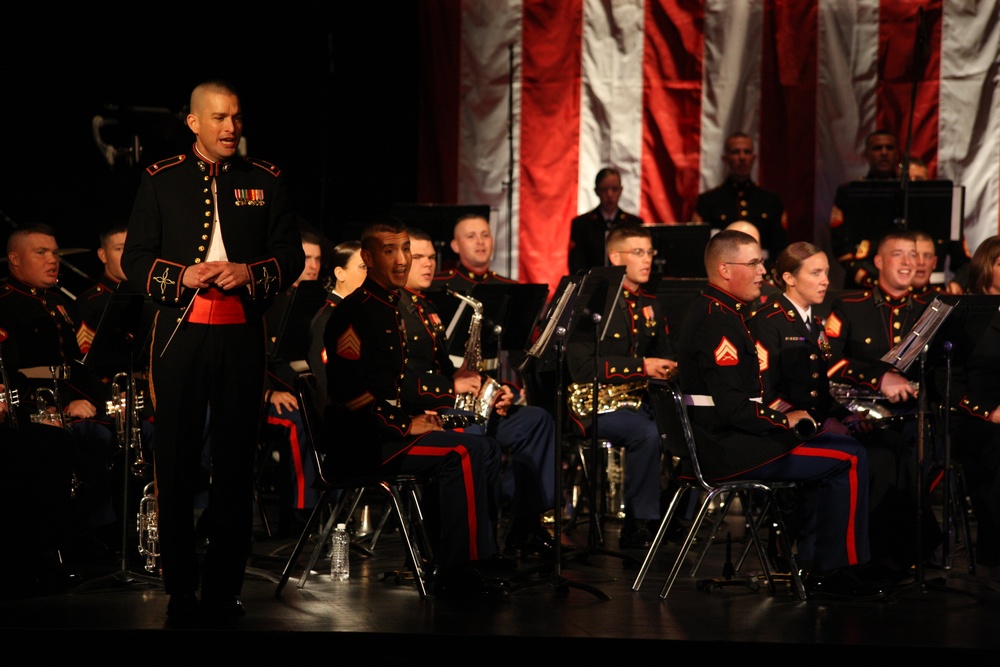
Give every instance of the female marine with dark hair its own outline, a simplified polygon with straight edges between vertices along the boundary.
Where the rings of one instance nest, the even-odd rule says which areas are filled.
[[[359,241],[352,240],[340,243],[333,250],[331,261],[331,267],[334,278],[334,283],[331,288],[331,300],[334,304],[339,303],[342,299],[350,294],[363,283],[367,274],[366,268],[360,254],[361,245]]]
[[[914,467],[908,464],[910,452],[901,434],[891,429],[874,429],[871,422],[863,422],[864,413],[853,412],[837,401],[831,393],[827,373],[830,357],[830,347],[825,335],[824,324],[814,310],[823,303],[830,285],[828,257],[820,248],[808,242],[795,242],[786,247],[777,258],[773,272],[774,283],[783,293],[754,314],[749,326],[757,345],[765,403],[779,411],[806,410],[823,431],[843,437],[854,437],[863,442],[868,450],[870,478],[870,538],[873,562],[893,568],[888,576],[900,575],[916,561],[910,547],[915,543],[916,521]]]
[[[969,286],[968,293],[972,294],[993,295],[1000,295],[1000,236],[993,236],[982,242],[975,252],[969,266]]]
[[[951,426],[953,459],[961,465],[976,521],[975,561],[986,568],[1000,566],[1000,317],[999,300],[990,306],[995,314],[978,322],[969,317],[961,342],[956,340],[955,353],[957,361],[953,370],[950,393],[953,417]],[[978,300],[984,295],[1000,295],[1000,236],[993,236],[982,242],[975,251],[969,267],[969,295]],[[971,350],[962,350],[964,340],[969,342]],[[939,378],[939,388],[943,386],[943,376]]]
[[[349,240],[338,244],[332,251],[330,264],[334,283],[328,287],[327,299],[322,307],[313,318],[310,325],[310,343],[307,361],[317,383],[317,395],[325,398],[327,389],[326,384],[326,354],[323,337],[327,322],[334,308],[347,296],[362,285],[367,275],[367,269],[361,256],[361,243],[357,240]]]

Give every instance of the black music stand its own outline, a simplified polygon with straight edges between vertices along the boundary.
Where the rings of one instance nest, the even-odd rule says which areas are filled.
[[[475,286],[471,292],[471,297],[483,304],[484,315],[482,349],[486,351],[492,349],[493,342],[486,339],[486,331],[496,332],[496,342],[497,356],[506,355],[521,355],[529,345],[532,333],[539,321],[548,297],[548,286],[544,284],[536,284],[487,283]],[[518,358],[510,365],[517,366],[523,360]],[[509,365],[502,364],[501,370]]]
[[[312,319],[323,306],[327,297],[327,292],[319,280],[302,281],[288,291],[288,298],[284,312],[280,314],[280,320],[269,358],[273,359],[302,360],[307,359],[309,350]]]
[[[457,266],[459,262],[458,255],[451,249],[450,242],[453,238],[456,222],[462,216],[472,214],[489,221],[491,217],[491,207],[487,204],[452,204],[430,203],[395,203],[390,206],[388,214],[403,221],[406,226],[422,230],[430,235],[438,255],[438,271],[443,271]]]
[[[849,183],[846,187],[843,216],[849,242],[855,244],[867,239],[871,242],[870,256],[874,255],[879,240],[888,232],[897,229],[926,232],[934,241],[939,270],[944,271],[946,258],[955,263],[961,259],[955,255],[960,249],[963,238],[961,221],[963,201],[955,202],[956,188],[951,180],[907,181],[905,191],[898,180],[864,180]]]
[[[150,587],[161,586],[163,581],[158,577],[133,573],[128,568],[129,504],[129,480],[131,476],[141,477],[149,472],[128,464],[130,452],[134,449],[140,459],[143,442],[135,442],[133,436],[139,432],[139,427],[134,422],[136,415],[132,408],[136,401],[134,379],[137,356],[141,358],[153,321],[154,308],[141,293],[129,291],[122,283],[112,295],[105,308],[90,347],[83,361],[84,370],[96,377],[111,377],[126,368],[129,380],[126,384],[123,460],[122,469],[122,535],[120,568],[116,573],[86,582],[77,587],[76,591],[102,590],[107,583],[119,587],[134,584],[143,584]]]
[[[643,225],[651,234],[652,246],[658,252],[653,261],[653,269],[666,277],[677,278],[707,278],[702,252],[712,235],[712,228],[706,223],[656,223]]]
[[[564,403],[563,396],[563,378],[565,341],[577,293],[578,284],[569,279],[561,283],[559,293],[553,304],[538,338],[527,352],[525,360],[518,368],[522,375],[554,369],[557,375],[554,415],[555,421],[555,441],[557,448],[561,441]],[[544,585],[551,585],[558,593],[566,594],[571,587],[586,591],[603,600],[611,600],[609,596],[595,587],[562,577],[562,528],[561,523],[562,476],[561,455],[554,457],[555,492],[554,551],[553,569],[549,578],[525,583],[514,583],[514,591]],[[526,570],[518,576],[527,575]],[[538,567],[530,571],[539,571]]]
[[[942,484],[944,537],[942,563],[946,568],[950,567],[952,542],[955,531],[955,491],[952,487],[951,427],[950,420],[952,400],[951,387],[953,365],[966,368],[976,364],[976,353],[984,347],[995,344],[989,338],[988,331],[994,330],[1000,318],[1000,296],[990,295],[964,295],[960,297],[942,295],[941,300],[955,304],[947,320],[941,325],[929,352],[932,364],[938,368],[939,382],[934,386],[940,393],[943,417],[943,458],[941,465],[944,474]],[[975,574],[973,547],[969,534],[967,519],[963,519],[962,524],[965,534],[969,574]]]
[[[585,559],[591,552],[620,558],[624,561],[639,566],[639,561],[631,556],[602,547],[604,542],[598,518],[597,485],[597,454],[599,450],[598,423],[599,419],[598,400],[599,390],[598,363],[601,342],[604,338],[622,292],[625,270],[623,266],[594,267],[584,276],[570,321],[567,340],[573,341],[573,335],[593,335],[594,349],[592,388],[591,400],[593,408],[590,435],[591,460],[589,466],[588,500],[590,504],[588,540],[588,548],[573,554],[576,560]]]
[[[923,314],[903,340],[882,357],[882,361],[889,364],[904,374],[919,358],[920,368],[920,390],[918,396],[917,471],[917,529],[916,544],[917,552],[915,585],[922,593],[929,589],[924,572],[924,555],[923,517],[926,499],[925,477],[926,451],[928,375],[927,371],[929,351],[936,336],[944,323],[963,297],[943,295],[935,298],[927,307]],[[941,590],[944,579],[935,582]],[[950,453],[946,453],[946,458],[950,458]]]

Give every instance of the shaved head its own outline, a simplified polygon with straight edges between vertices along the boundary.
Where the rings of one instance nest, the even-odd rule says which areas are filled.
[[[225,81],[217,80],[203,82],[195,87],[192,92],[190,98],[190,113],[198,114],[204,111],[210,94],[219,94],[238,97],[234,87]]]

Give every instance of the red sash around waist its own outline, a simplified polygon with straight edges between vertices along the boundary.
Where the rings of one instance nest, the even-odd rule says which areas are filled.
[[[200,291],[189,306],[188,320],[190,323],[219,325],[224,324],[240,324],[245,323],[245,315],[240,297],[234,294],[228,294],[215,288]]]

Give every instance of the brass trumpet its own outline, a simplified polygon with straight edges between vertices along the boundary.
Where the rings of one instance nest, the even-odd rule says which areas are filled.
[[[3,361],[2,350],[2,344],[0,344],[0,382],[3,386],[3,391],[0,391],[0,403],[7,405],[7,415],[6,422],[12,428],[17,429],[19,426],[16,408],[19,403],[19,398],[17,389],[13,388],[8,377]]]
[[[142,447],[140,410],[144,407],[143,394],[137,390],[134,376],[125,372],[120,372],[113,377],[111,383],[111,399],[106,403],[107,413],[114,418],[118,443],[120,448],[126,451],[130,448],[135,449],[135,460],[131,467],[134,477],[145,479],[149,477],[150,465],[144,458]]]
[[[140,506],[137,516],[137,527],[139,539],[138,552],[147,559],[144,567],[146,571],[152,573],[156,571],[156,562],[160,555],[159,550],[157,510],[154,482],[149,482],[144,488],[144,497],[140,502]]]
[[[52,379],[52,387],[40,387],[35,390],[35,402],[36,410],[30,417],[32,422],[57,426],[67,429],[71,427],[66,417],[59,390],[59,379],[58,366],[49,366]]]

